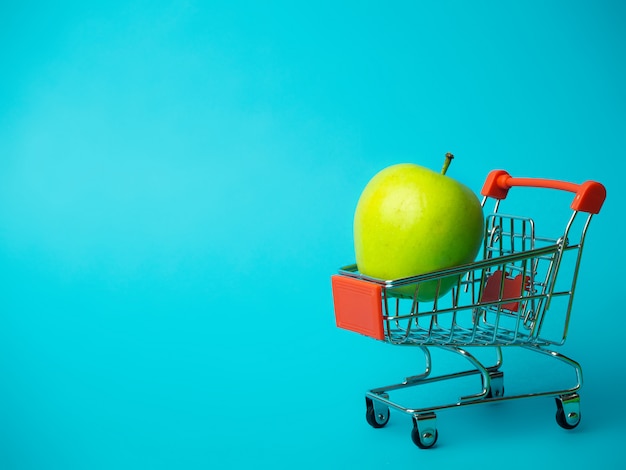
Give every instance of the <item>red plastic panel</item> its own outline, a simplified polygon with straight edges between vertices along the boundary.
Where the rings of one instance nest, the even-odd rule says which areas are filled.
[[[369,282],[341,275],[333,275],[331,277],[336,323],[339,328],[349,330],[380,340],[384,340],[384,330],[382,312],[382,286]]]
[[[497,270],[488,278],[482,295],[481,302],[489,302],[516,298],[521,296],[526,287],[524,284],[524,276],[518,274],[515,278],[511,278],[505,275],[501,270]],[[519,308],[519,302],[512,302],[510,303],[502,304],[502,308],[513,312],[517,312]],[[500,299],[500,290],[501,284],[503,287],[502,297]]]

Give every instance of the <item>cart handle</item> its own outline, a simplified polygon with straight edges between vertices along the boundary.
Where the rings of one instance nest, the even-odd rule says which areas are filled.
[[[570,207],[574,210],[595,214],[599,213],[606,197],[606,189],[602,184],[594,181],[587,181],[581,184],[572,183],[556,180],[536,178],[519,178],[511,177],[509,173],[503,170],[493,170],[488,175],[480,194],[484,196],[491,197],[500,200],[506,198],[509,189],[514,186],[535,187],[555,189],[576,193]]]

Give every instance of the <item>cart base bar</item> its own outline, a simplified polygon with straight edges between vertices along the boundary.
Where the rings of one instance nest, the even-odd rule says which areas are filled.
[[[468,405],[509,401],[527,398],[548,397],[555,398],[557,408],[556,422],[565,429],[573,429],[580,423],[580,397],[577,393],[582,385],[582,369],[579,363],[560,353],[535,345],[519,347],[556,360],[572,369],[575,375],[575,382],[571,387],[517,394],[504,396],[504,372],[500,369],[503,363],[502,347],[495,347],[497,357],[496,364],[492,366],[485,366],[473,355],[467,351],[457,347],[436,347],[459,354],[470,362],[475,368],[452,373],[439,375],[431,375],[431,355],[428,347],[421,347],[425,358],[426,368],[424,373],[408,377],[402,382],[372,389],[366,392],[366,418],[369,424],[376,428],[384,427],[388,422],[391,409],[410,415],[413,420],[412,440],[419,448],[430,448],[436,443],[438,436],[436,421],[436,412],[447,409]],[[466,377],[480,374],[483,388],[476,394],[460,397],[457,401],[420,407],[406,406],[390,398],[390,392],[433,383]]]

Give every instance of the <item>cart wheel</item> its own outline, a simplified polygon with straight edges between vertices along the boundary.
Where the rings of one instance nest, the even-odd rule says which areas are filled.
[[[499,398],[504,396],[504,390],[503,379],[504,373],[500,371],[490,372],[490,379],[491,385],[485,397],[486,398]]]
[[[564,429],[573,429],[579,425],[581,417],[580,410],[580,398],[578,394],[573,394],[571,395],[563,396],[555,398],[557,407],[556,418],[557,423]]]
[[[382,428],[388,423],[390,415],[388,406],[377,404],[376,406],[371,398],[366,397],[366,420],[372,427],[377,428]]]
[[[504,387],[502,386],[501,388],[494,390],[493,387],[489,390],[485,398],[499,398],[504,396]]]
[[[429,413],[429,414],[413,417],[413,421],[414,425],[411,434],[412,441],[421,449],[427,449],[433,447],[437,441],[438,437],[438,432],[436,428],[436,418],[434,413]]]

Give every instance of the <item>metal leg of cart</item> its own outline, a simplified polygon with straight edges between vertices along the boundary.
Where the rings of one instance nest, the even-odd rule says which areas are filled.
[[[438,439],[437,420],[436,412],[444,409],[474,404],[534,397],[554,397],[557,405],[556,422],[565,429],[573,429],[580,423],[580,398],[577,392],[582,384],[582,368],[577,362],[561,354],[535,346],[524,346],[528,350],[540,353],[560,361],[571,367],[576,374],[576,384],[570,388],[510,396],[504,396],[504,375],[500,368],[503,362],[501,347],[495,347],[497,359],[495,365],[486,367],[475,357],[465,350],[457,347],[445,347],[441,348],[459,354],[466,359],[476,368],[450,374],[431,376],[431,356],[427,347],[420,346],[424,354],[426,365],[423,374],[408,377],[400,383],[374,389],[366,393],[366,418],[368,423],[375,428],[382,428],[388,423],[390,415],[390,407],[411,416],[413,423],[411,434],[412,441],[420,448],[426,449],[434,446]],[[409,408],[390,400],[389,392],[410,387],[446,380],[464,377],[477,374],[481,376],[482,388],[479,393],[460,397],[457,402],[421,408]]]
[[[582,385],[582,369],[579,363],[568,357],[554,351],[547,350],[537,346],[528,346],[525,348],[547,355],[568,365],[575,370],[577,380],[576,385],[568,389],[557,391],[547,395],[553,395],[557,406],[556,419],[557,423],[563,428],[568,430],[577,427],[581,420],[580,405],[580,397],[578,391]]]
[[[387,423],[390,416],[390,407],[412,416],[413,421],[412,440],[419,447],[425,449],[434,446],[438,438],[438,433],[436,425],[436,410],[457,406],[464,403],[470,403],[494,397],[500,397],[503,393],[503,373],[499,369],[502,364],[502,352],[500,347],[495,347],[496,355],[496,365],[486,367],[472,355],[463,349],[455,347],[446,347],[442,348],[461,355],[470,361],[476,368],[444,375],[431,376],[432,368],[432,361],[429,349],[424,346],[418,346],[424,354],[425,368],[423,373],[407,377],[403,382],[370,390],[366,395],[366,420],[373,428],[383,428]],[[408,408],[390,400],[388,392],[430,383],[464,377],[481,373],[482,383],[482,388],[479,393],[461,397],[457,403],[419,409]]]

